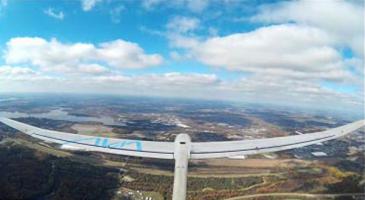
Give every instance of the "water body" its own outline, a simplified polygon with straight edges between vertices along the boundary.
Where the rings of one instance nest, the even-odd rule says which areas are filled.
[[[13,119],[20,118],[32,117],[37,118],[43,118],[55,120],[62,120],[76,122],[99,122],[105,124],[103,125],[126,126],[124,125],[126,124],[115,121],[112,117],[105,116],[97,117],[81,116],[69,115],[69,113],[68,112],[63,110],[64,109],[55,109],[45,113],[39,113],[33,114],[18,112],[1,112],[0,110],[0,117],[13,118]]]

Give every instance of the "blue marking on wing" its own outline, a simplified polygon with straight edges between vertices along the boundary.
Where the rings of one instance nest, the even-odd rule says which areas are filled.
[[[104,147],[108,147],[109,145],[109,139],[108,138],[104,138],[101,146]]]
[[[61,145],[70,144],[71,143],[72,144],[73,143],[87,141],[91,141],[96,139],[94,138],[82,138],[84,139],[72,140],[68,142],[60,143]]]
[[[121,149],[126,147],[127,146],[135,145],[135,150],[140,151],[142,151],[142,142],[137,140],[123,140],[123,141],[111,144],[109,144],[109,139],[107,138],[103,138],[98,137],[94,138],[85,138],[62,143],[60,144],[62,145],[76,143],[86,141],[94,141],[94,145],[106,148],[110,147],[117,148]]]
[[[95,144],[93,145],[99,146],[99,144],[101,140],[99,137],[95,139]]]
[[[126,141],[124,141],[115,143],[109,145],[109,147],[118,148],[123,148],[121,147],[125,146]]]
[[[114,143],[109,145],[109,147],[119,148],[121,149],[126,146],[135,145],[136,150],[138,151],[142,151],[142,143],[141,141],[133,140],[125,140],[125,141]]]

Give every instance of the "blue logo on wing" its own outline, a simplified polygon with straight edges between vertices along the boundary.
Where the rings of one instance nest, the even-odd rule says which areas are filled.
[[[90,145],[94,144],[94,146],[96,146],[106,148],[115,148],[123,150],[124,149],[131,150],[142,151],[142,142],[137,140],[123,140],[123,141],[111,144],[110,143],[108,138],[103,138],[98,137],[94,138],[84,138],[76,140],[68,141],[62,144],[71,144],[75,143],[79,144]],[[134,145],[134,148],[130,148],[133,147]],[[91,142],[86,142],[89,141]]]
[[[96,138],[95,141],[95,145],[98,146],[106,148],[110,147],[114,148],[123,149],[132,149],[127,147],[129,147],[134,146],[136,151],[142,151],[142,145],[141,141],[133,140],[123,140],[123,141],[111,144],[110,143],[108,138]]]

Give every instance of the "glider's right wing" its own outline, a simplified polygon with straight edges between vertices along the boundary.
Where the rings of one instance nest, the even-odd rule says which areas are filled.
[[[193,159],[218,158],[227,157],[234,157],[254,154],[258,154],[285,150],[297,148],[319,143],[324,141],[331,140],[343,136],[364,126],[365,124],[365,120],[362,120],[355,122],[339,127],[320,132],[298,135],[281,137],[258,139],[237,141],[217,142],[205,142],[191,143],[191,147],[190,156]]]

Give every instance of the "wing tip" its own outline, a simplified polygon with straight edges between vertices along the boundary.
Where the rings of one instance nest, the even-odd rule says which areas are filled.
[[[5,123],[6,120],[10,120],[9,119],[4,117],[0,117],[0,122]]]

